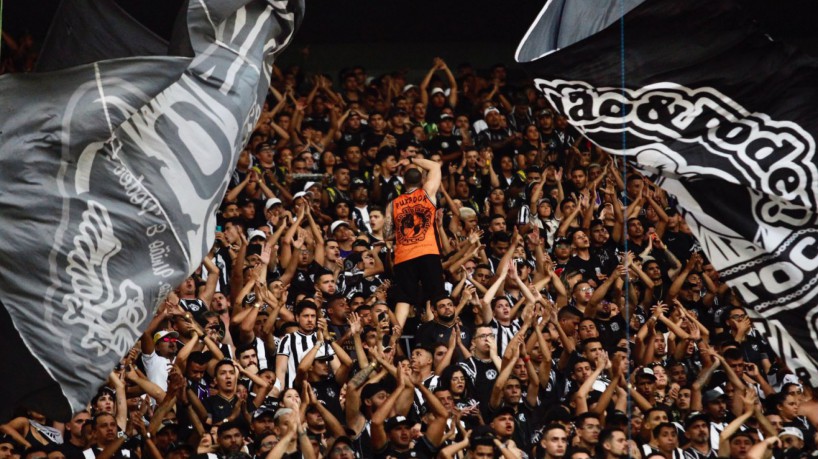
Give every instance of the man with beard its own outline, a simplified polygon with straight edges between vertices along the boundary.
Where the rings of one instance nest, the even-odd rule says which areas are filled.
[[[445,296],[435,300],[433,304],[434,318],[432,321],[426,322],[420,325],[415,335],[417,340],[422,340],[426,342],[448,343],[452,332],[456,332],[460,334],[460,338],[464,345],[468,348],[471,342],[471,334],[468,328],[456,326],[456,321],[457,317],[455,313],[456,308],[450,296]]]
[[[718,387],[705,391],[702,396],[702,402],[704,411],[710,422],[709,427],[710,445],[713,450],[718,450],[720,434],[728,424],[727,419],[728,410],[727,409],[727,396],[721,388]]]
[[[687,417],[685,421],[685,435],[688,440],[688,442],[684,449],[685,459],[717,459],[717,452],[711,447],[710,438],[710,427],[706,414],[699,412],[692,412]]]
[[[275,411],[266,407],[262,407],[253,413],[250,426],[252,435],[256,440],[260,440],[269,435],[274,434],[275,425],[274,420]]]
[[[606,227],[602,220],[596,219],[589,224],[590,240],[589,251],[592,258],[595,259],[595,264],[601,267],[601,273],[610,273],[619,262],[617,255],[618,248],[615,241],[621,239],[621,225],[615,225],[612,235]],[[620,219],[621,217],[621,205],[620,207]]]
[[[244,444],[244,436],[241,426],[236,422],[225,422],[218,427],[217,440],[217,448],[216,452],[198,456],[201,459],[218,459],[248,457],[240,451]]]
[[[350,190],[352,201],[351,217],[355,223],[356,227],[360,230],[369,233],[373,232],[370,223],[370,211],[368,187],[366,183],[360,179],[354,179],[350,186]]]
[[[608,428],[603,430],[599,435],[599,447],[601,459],[620,459],[629,457],[628,439],[624,431],[617,428]]]
[[[316,333],[318,307],[312,301],[302,301],[297,304],[294,312],[298,326],[298,330],[283,337],[280,341],[276,358],[276,385],[282,389],[292,387],[299,364],[307,353],[313,348],[318,340]],[[334,355],[334,351],[330,348],[326,350],[329,355]]]

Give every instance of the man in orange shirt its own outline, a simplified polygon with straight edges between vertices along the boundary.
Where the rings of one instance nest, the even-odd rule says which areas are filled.
[[[443,274],[435,226],[436,194],[441,182],[441,167],[439,163],[422,158],[411,157],[400,160],[399,165],[408,166],[415,165],[404,173],[404,193],[388,204],[384,232],[386,240],[395,240],[394,252],[395,256],[394,276],[396,304],[395,315],[399,325],[403,327],[409,312],[410,305],[420,306],[419,301],[423,301],[444,295]],[[428,172],[425,182],[420,168]]]

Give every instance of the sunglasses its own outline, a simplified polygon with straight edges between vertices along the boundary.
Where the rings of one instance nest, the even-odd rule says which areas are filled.
[[[168,337],[164,337],[159,340],[159,341],[167,343],[176,342],[178,341],[177,338]]]

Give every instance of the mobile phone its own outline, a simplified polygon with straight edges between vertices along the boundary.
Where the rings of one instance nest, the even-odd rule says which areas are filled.
[[[387,320],[387,313],[384,311],[383,311],[377,315],[378,322],[382,322]]]
[[[223,231],[223,227],[221,225],[217,225],[216,228],[216,232],[221,232]]]

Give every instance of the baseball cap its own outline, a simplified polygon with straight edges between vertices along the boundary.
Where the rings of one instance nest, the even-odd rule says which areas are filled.
[[[705,413],[697,411],[693,411],[686,417],[684,425],[686,430],[694,423],[700,420],[707,422],[708,420],[707,416]]]
[[[274,416],[274,420],[276,420],[284,416],[292,413],[293,411],[292,409],[282,407],[284,408],[280,408],[275,412]]]
[[[265,206],[265,210],[268,210],[273,207],[273,206],[282,204],[281,200],[277,198],[271,198],[266,201]]]
[[[390,118],[395,116],[402,115],[407,115],[407,113],[404,109],[397,107],[390,110],[389,115]]]
[[[259,237],[265,240],[267,239],[267,235],[263,231],[257,230],[251,230],[248,234],[248,241],[252,241],[255,238]]]
[[[333,355],[328,353],[328,345],[324,345],[319,349],[314,358],[315,361],[329,361],[333,360]]]
[[[350,437],[346,436],[340,436],[336,438],[331,447],[327,449],[329,455],[336,447],[337,446],[341,444],[345,444],[354,449],[354,444]]]
[[[341,220],[336,220],[338,221],[333,222],[330,227],[330,233],[332,233],[339,227],[343,225],[345,225],[349,227],[349,223],[345,221]]]
[[[571,241],[567,240],[569,239],[565,237],[556,237],[554,241],[554,246],[561,245],[571,245]]]
[[[153,339],[154,343],[156,343],[160,340],[166,337],[174,338],[178,338],[179,334],[174,331],[170,331],[165,330],[157,332],[153,335]]]
[[[440,116],[440,121],[447,120],[453,120],[454,118],[451,114],[447,113],[442,113]]]
[[[638,372],[636,376],[639,377],[645,377],[653,379],[654,381],[657,379],[652,369],[645,367]]]
[[[780,433],[777,435],[780,437],[787,435],[790,435],[795,437],[803,441],[804,437],[803,432],[799,429],[795,427],[784,427]]]
[[[406,426],[411,426],[412,422],[404,416],[397,416],[389,418],[385,421],[385,429],[387,432],[395,428],[403,425]]]
[[[258,419],[262,417],[263,416],[275,417],[276,411],[268,407],[263,407],[258,409],[253,412],[253,419]]]
[[[304,191],[299,191],[301,192],[296,192],[293,196],[293,201],[299,198],[303,198],[306,197],[307,193]]]
[[[387,391],[387,388],[383,384],[379,383],[370,383],[365,386],[362,390],[361,399],[365,400],[372,397],[381,391]]]
[[[718,400],[718,399],[726,396],[723,390],[719,387],[709,390],[704,393],[702,398],[704,403],[709,403]]]
[[[412,84],[407,84],[403,87],[402,92],[404,93],[412,89],[417,87],[416,85]]]
[[[157,430],[157,433],[161,432],[166,428],[174,429],[178,427],[178,423],[176,421],[168,419],[164,419],[161,423]]]
[[[500,113],[498,109],[492,105],[484,110],[484,117],[486,117],[489,113],[493,112]]]
[[[540,117],[548,116],[552,117],[554,116],[553,112],[549,109],[544,109],[539,112],[538,112],[537,116]]]
[[[437,94],[441,94],[445,95],[445,91],[441,88],[440,87],[436,87],[431,90],[431,95],[433,96]]]

